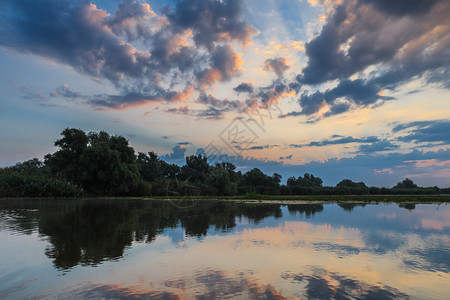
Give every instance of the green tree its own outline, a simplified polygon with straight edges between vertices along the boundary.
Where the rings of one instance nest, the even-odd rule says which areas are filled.
[[[67,128],[61,132],[62,138],[55,141],[54,145],[60,149],[53,154],[49,154],[45,156],[45,164],[52,173],[65,178],[72,182],[79,182],[80,169],[79,168],[82,156],[87,147],[89,139],[85,132],[79,129],[71,128]]]
[[[414,189],[419,187],[411,180],[412,179],[407,178],[401,182],[397,183],[394,187],[394,189]]]
[[[97,194],[114,195],[128,193],[139,180],[139,175],[138,168],[134,154],[134,150],[128,145],[128,141],[124,138],[120,136],[115,136],[111,137],[108,133],[102,131],[99,133],[89,132],[89,139],[90,145],[85,150],[81,158],[80,166],[81,172],[80,179],[84,187],[89,191]]]

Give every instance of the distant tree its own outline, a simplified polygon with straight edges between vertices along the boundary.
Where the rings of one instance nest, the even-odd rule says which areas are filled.
[[[344,179],[336,185],[336,187],[341,188],[367,188],[366,184],[363,182],[353,182],[353,181],[348,179]]]
[[[241,174],[236,172],[236,167],[233,163],[229,162],[219,162],[221,163],[216,163],[216,167],[227,171],[229,175],[230,179],[230,181],[235,182],[237,182]]]
[[[246,193],[272,194],[277,194],[279,191],[279,182],[281,181],[281,177],[279,174],[275,173],[272,177],[265,174],[258,168],[255,168],[243,174],[240,184],[241,185],[240,190]]]
[[[215,195],[233,195],[236,191],[234,190],[230,180],[230,176],[228,172],[224,169],[219,167],[211,167],[209,173],[207,174],[206,185],[210,192]]]
[[[157,155],[153,152],[148,152],[148,154],[142,153],[139,152],[136,159],[140,176],[145,180],[149,182],[154,182],[157,178],[162,177],[162,171],[160,167],[160,161]]]
[[[365,194],[369,194],[369,189],[364,182],[352,182],[354,181],[348,179],[344,179],[336,185],[336,192],[340,194],[357,195]]]
[[[10,169],[19,172],[21,172],[29,174],[36,174],[42,172],[43,162],[36,158],[27,161],[15,164],[12,168],[11,166]]]
[[[181,167],[180,174],[181,179],[190,181],[193,183],[204,183],[206,179],[206,175],[210,167],[207,161],[207,157],[200,154],[198,155],[192,155],[186,157],[186,164]]]
[[[304,187],[321,187],[323,182],[322,179],[311,174],[307,173],[305,173],[303,177],[299,176],[297,179],[294,177],[290,177],[287,182],[287,185],[291,187],[297,186]]]
[[[407,178],[401,182],[397,183],[394,187],[394,189],[414,189],[419,187],[411,180],[412,179]]]

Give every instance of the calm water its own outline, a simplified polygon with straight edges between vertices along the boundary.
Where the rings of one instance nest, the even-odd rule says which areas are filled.
[[[181,208],[167,201],[117,200],[0,200],[0,299],[38,298],[128,298],[185,299],[205,298],[322,299],[450,299],[450,205],[389,204],[371,205],[334,204],[288,205],[266,204],[243,204],[227,202],[201,201],[192,206]]]

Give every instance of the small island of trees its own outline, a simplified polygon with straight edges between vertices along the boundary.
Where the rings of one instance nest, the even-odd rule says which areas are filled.
[[[167,163],[154,152],[138,153],[130,146],[128,140],[122,136],[112,136],[104,131],[87,133],[80,129],[68,128],[61,132],[62,137],[54,142],[58,149],[55,153],[46,155],[43,162],[35,158],[10,167],[0,168],[0,197],[70,197],[93,196],[181,196],[185,195],[204,196],[283,195],[380,195],[403,194],[450,194],[450,188],[426,187],[419,187],[411,180],[407,178],[391,188],[369,187],[364,182],[354,182],[346,178],[334,186],[324,186],[321,178],[307,173],[302,176],[288,178],[286,184],[281,184],[281,174],[275,173],[270,176],[255,168],[244,173],[236,170],[236,166],[229,162],[221,162],[210,165],[206,156],[198,155],[186,156],[186,163],[182,166]]]

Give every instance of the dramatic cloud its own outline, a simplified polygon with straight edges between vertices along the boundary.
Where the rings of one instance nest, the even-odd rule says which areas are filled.
[[[326,139],[319,141],[313,141],[309,143],[305,144],[292,144],[289,146],[294,148],[315,147],[321,147],[331,145],[347,144],[354,143],[375,143],[380,142],[379,138],[375,136],[364,137],[360,138],[355,138],[351,136],[343,137],[336,135],[335,135],[331,137],[333,139]]]
[[[250,38],[259,32],[250,24],[243,20],[243,5],[242,1],[236,0],[226,0],[222,1],[210,0],[178,0],[175,9],[168,12],[167,16],[169,20],[179,31],[183,31],[187,28],[192,30],[195,43],[199,46],[204,46],[211,50],[216,42],[230,42],[234,40],[240,42],[243,46],[251,42]]]
[[[289,66],[286,59],[282,57],[279,57],[271,59],[266,59],[264,68],[265,70],[274,72],[278,77],[282,77],[284,76],[284,72],[288,70]]]
[[[227,45],[225,46],[218,46],[213,48],[211,54],[211,66],[205,69],[198,74],[198,80],[200,83],[200,88],[207,88],[217,81],[227,81],[231,79],[231,78],[240,74],[242,70],[241,65],[242,65],[242,61],[239,54],[234,51],[231,46]]]
[[[210,94],[201,93],[196,101],[197,103],[205,105],[208,108],[204,109],[198,109],[194,110],[190,109],[188,105],[182,106],[178,108],[171,108],[166,111],[170,113],[188,115],[193,116],[199,118],[211,119],[216,120],[222,119],[226,113],[231,111],[242,112],[246,107],[244,103],[238,100],[231,100],[227,99],[221,100]]]
[[[354,80],[343,79],[335,88],[329,89],[324,92],[317,91],[313,94],[307,94],[306,92],[301,95],[298,102],[302,108],[302,112],[294,112],[286,114],[282,117],[302,115],[309,115],[317,113],[321,109],[326,106],[329,106],[329,111],[323,117],[328,117],[348,111],[353,103],[359,106],[366,106],[374,103],[378,100],[391,100],[395,98],[391,97],[383,96],[382,87],[370,81],[368,82],[360,79]]]
[[[368,144],[360,145],[358,150],[357,153],[363,153],[368,154],[377,152],[388,151],[397,150],[400,146],[393,143],[387,140],[383,140]]]
[[[231,110],[235,109],[238,110],[242,108],[244,104],[241,101],[237,100],[228,100],[230,99],[220,100],[216,98],[216,97],[211,94],[207,95],[203,93],[198,97],[197,102],[202,104],[209,105],[215,108],[226,109]]]
[[[436,83],[445,89],[450,87],[449,73],[450,49],[450,3],[444,0],[422,1],[384,1],[360,0],[358,1],[344,1],[329,10],[330,14],[320,33],[305,45],[308,64],[297,77],[298,82],[304,85],[318,85],[337,79],[339,85],[324,92],[317,91],[311,94],[303,93],[298,101],[303,111],[290,113],[284,116],[306,115],[315,114],[326,104],[330,106],[329,116],[347,111],[349,107],[335,101],[341,98],[360,107],[375,103],[378,100],[390,100],[394,98],[381,96],[385,90],[394,90],[402,84],[414,78],[424,78],[426,82]]]
[[[184,161],[185,155],[187,148],[188,147],[192,144],[190,143],[179,143],[172,149],[172,153],[161,156],[163,157],[161,158],[170,162],[175,161],[180,161],[182,164]]]
[[[164,15],[158,16],[152,11],[149,4],[130,0],[123,0],[112,15],[88,2],[63,0],[58,2],[47,0],[38,1],[8,0],[3,3],[0,15],[0,45],[22,52],[37,55],[69,66],[98,80],[110,80],[119,90],[121,95],[109,95],[105,97],[97,97],[88,102],[97,106],[104,105],[108,108],[118,108],[122,109],[141,102],[166,100],[173,101],[171,93],[180,93],[192,86],[205,88],[217,81],[226,81],[240,74],[242,62],[239,55],[228,43],[235,42],[245,45],[251,42],[251,37],[258,33],[254,27],[243,20],[243,6],[240,0],[217,1],[213,0],[191,0],[177,1],[173,9],[165,8]],[[184,87],[179,85],[181,81],[185,83]]]
[[[402,124],[395,126],[392,131],[396,133],[407,131],[409,134],[402,136],[397,138],[397,140],[404,142],[422,143],[427,142],[439,142],[442,144],[450,144],[450,120],[437,120],[433,121],[419,121]]]
[[[288,85],[282,81],[276,80],[270,85],[257,88],[254,93],[250,94],[247,102],[250,107],[256,103],[263,108],[268,108],[273,104],[279,102],[282,98],[287,97],[292,97],[296,95],[297,91],[295,86]]]
[[[87,97],[89,103],[96,107],[101,108],[120,110],[142,105],[152,102],[157,102],[161,101],[170,102],[182,102],[188,100],[194,91],[193,87],[187,87],[181,91],[168,91],[161,89],[153,89],[153,92],[142,93],[138,92],[129,92],[123,95],[99,95],[91,97]]]
[[[233,89],[233,90],[238,93],[253,93],[254,89],[253,88],[253,84],[251,83],[242,83]]]

